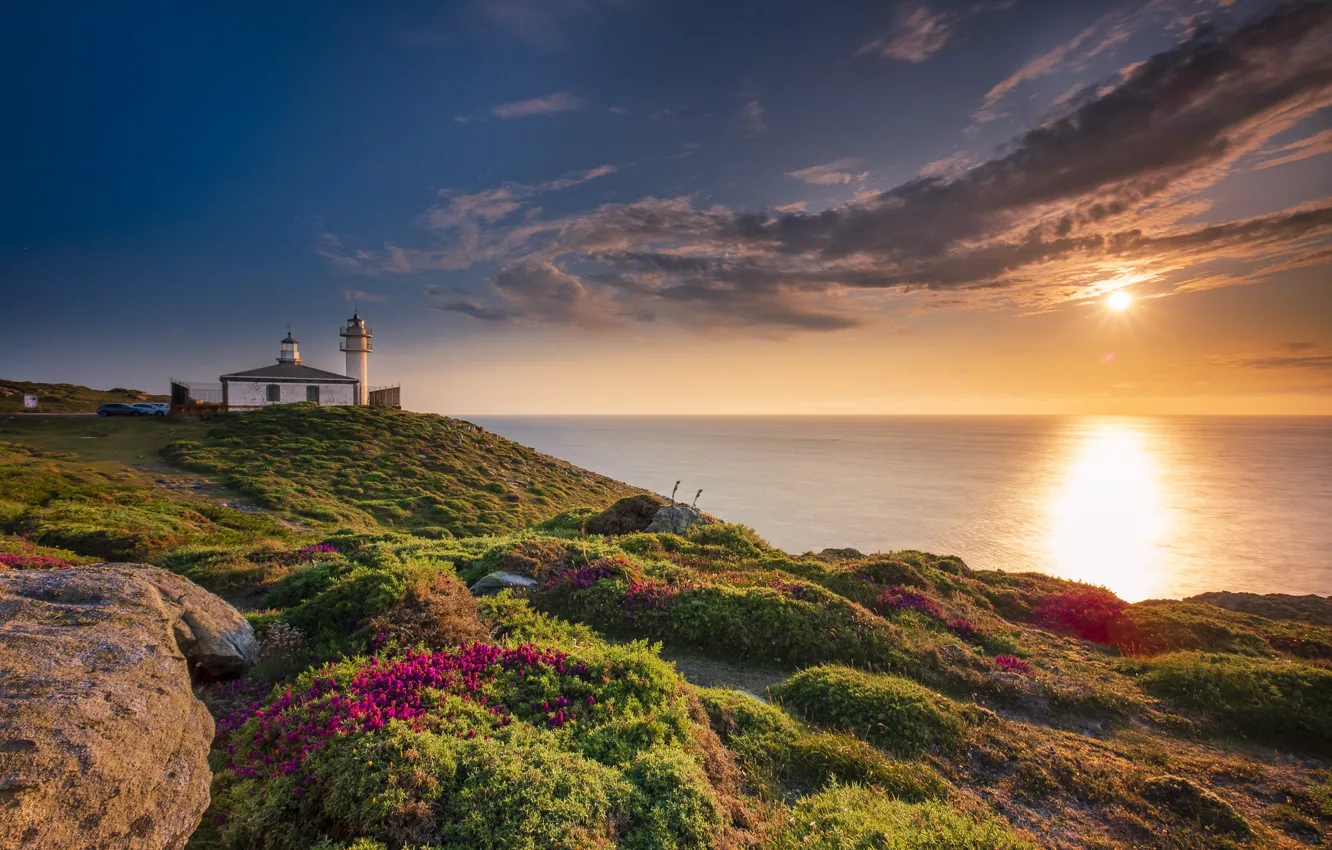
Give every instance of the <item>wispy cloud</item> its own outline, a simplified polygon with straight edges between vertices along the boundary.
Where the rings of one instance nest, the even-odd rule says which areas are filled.
[[[1327,129],[1278,148],[1270,152],[1270,158],[1264,159],[1255,167],[1259,170],[1292,163],[1332,152],[1332,129]]]
[[[493,106],[489,110],[492,115],[502,119],[508,119],[579,110],[585,107],[584,101],[566,91],[559,91],[540,97]]]
[[[1332,105],[1332,3],[1302,3],[1278,8],[1262,19],[1229,30],[1203,29],[1072,105],[1066,114],[1031,128],[993,156],[962,171],[920,176],[884,192],[858,194],[854,201],[817,212],[754,213],[696,204],[691,197],[648,197],[553,219],[516,216],[522,202],[512,185],[469,195],[447,194],[433,222],[448,242],[413,253],[393,245],[367,260],[358,253],[334,262],[367,265],[371,272],[484,260],[526,268],[523,279],[494,277],[490,297],[475,301],[516,321],[570,321],[545,295],[516,297],[514,292],[566,292],[611,322],[672,321],[696,327],[831,331],[872,321],[878,292],[897,291],[956,306],[1009,302],[1031,310],[1047,309],[1103,293],[1108,281],[1130,280],[1159,294],[1258,281],[1279,272],[1332,260],[1332,201],[1325,200],[1253,217],[1196,223],[1209,208],[1208,190],[1276,138]],[[583,293],[552,272],[579,280]]]
[[[1100,55],[1109,53],[1126,42],[1141,29],[1166,23],[1182,24],[1193,19],[1199,12],[1212,7],[1218,2],[1227,6],[1227,0],[1150,0],[1139,8],[1119,8],[1106,13],[1073,37],[1029,61],[990,89],[973,116],[978,123],[990,122],[1003,116],[1001,102],[1022,84],[1045,76],[1069,71]]]
[[[1225,365],[1247,368],[1292,370],[1332,370],[1332,350],[1321,348],[1312,342],[1293,342],[1284,344],[1278,350],[1236,357],[1216,358],[1216,362]]]
[[[556,48],[565,46],[569,43],[572,31],[587,23],[608,19],[614,13],[625,11],[636,5],[635,0],[472,0],[471,8],[481,19],[497,25],[528,44],[543,48]]]
[[[793,171],[786,172],[786,176],[808,183],[818,185],[830,185],[847,184],[857,180],[863,180],[868,176],[868,172],[862,172],[854,173],[849,170],[860,164],[860,160],[856,158],[842,158],[830,162]]]
[[[857,55],[870,54],[912,63],[921,63],[947,45],[952,37],[952,23],[946,14],[931,9],[923,4],[901,4],[895,12],[893,25],[890,29],[864,45],[857,51]]]
[[[742,133],[751,136],[759,135],[767,132],[767,127],[764,108],[758,99],[750,99],[742,106],[737,116],[737,123]]]

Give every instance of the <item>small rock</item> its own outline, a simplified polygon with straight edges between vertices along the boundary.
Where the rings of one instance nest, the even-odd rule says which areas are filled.
[[[516,591],[525,591],[538,583],[534,579],[513,573],[497,571],[484,576],[469,588],[474,596],[493,596],[506,589],[512,589]]]

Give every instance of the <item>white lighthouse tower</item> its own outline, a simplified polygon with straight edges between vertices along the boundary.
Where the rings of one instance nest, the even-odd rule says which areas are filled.
[[[356,311],[352,318],[348,320],[345,328],[340,329],[339,334],[343,339],[339,349],[346,353],[346,376],[359,379],[356,404],[367,405],[369,397],[368,374],[368,356],[373,351],[371,330]]]

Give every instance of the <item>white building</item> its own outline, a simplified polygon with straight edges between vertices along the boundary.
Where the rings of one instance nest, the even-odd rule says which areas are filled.
[[[218,411],[240,411],[280,404],[307,402],[323,405],[363,405],[400,408],[400,389],[397,385],[375,388],[368,387],[368,357],[373,350],[371,330],[357,312],[339,332],[342,342],[339,349],[346,353],[346,374],[342,375],[304,365],[299,350],[299,343],[290,333],[282,340],[277,364],[220,375],[220,387],[172,379],[172,405],[175,412],[202,415]]]
[[[322,405],[345,405],[361,403],[360,377],[329,372],[304,365],[300,357],[298,341],[289,334],[281,343],[280,354],[275,365],[220,375],[223,406],[229,410],[243,409],[297,402],[310,402]]]

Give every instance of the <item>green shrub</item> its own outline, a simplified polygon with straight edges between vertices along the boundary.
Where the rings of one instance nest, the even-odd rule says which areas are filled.
[[[813,723],[850,732],[892,752],[911,755],[933,747],[948,749],[955,747],[975,718],[975,709],[962,706],[911,681],[897,676],[864,672],[844,667],[828,665],[803,670],[772,690],[775,698]]]
[[[834,787],[796,803],[788,819],[788,825],[772,845],[773,850],[1031,850],[1032,845],[1016,836],[1007,824],[990,817],[972,817],[942,803],[930,802],[913,805],[886,797],[868,788],[852,785]]]
[[[795,737],[779,755],[782,762],[781,774],[797,787],[810,791],[822,789],[831,782],[854,783],[874,786],[887,796],[911,802],[945,798],[951,786],[930,766],[922,762],[907,762],[890,759],[872,745],[849,734],[830,732],[806,732]]]
[[[1261,742],[1285,747],[1294,751],[1332,756],[1332,670],[1299,663],[1249,658],[1240,656],[1181,653],[1161,656],[1141,665],[1140,683],[1147,691],[1212,720],[1230,732]]]
[[[618,846],[627,850],[669,850],[709,846],[722,824],[722,816],[717,798],[698,764],[682,750],[660,747],[638,753],[624,770],[624,776],[633,786],[627,824]]]
[[[785,792],[808,793],[820,790],[831,782],[872,784],[888,795],[913,802],[946,796],[949,786],[934,769],[925,764],[894,761],[868,743],[844,733],[810,731],[779,708],[741,692],[718,689],[699,689],[699,697],[707,712],[711,726],[735,754],[750,784],[773,797]]]

